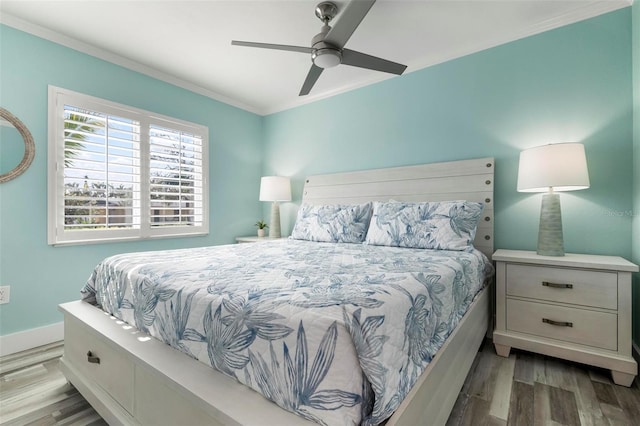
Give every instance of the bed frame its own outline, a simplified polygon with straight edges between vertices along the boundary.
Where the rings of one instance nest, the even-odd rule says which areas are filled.
[[[65,352],[60,362],[63,374],[110,425],[155,424],[260,425],[268,424],[289,425],[313,424],[280,408],[251,389],[191,358],[87,303],[76,301],[60,305],[65,325]],[[468,200],[486,203],[474,245],[490,257],[493,251],[493,196],[494,158],[469,160],[307,177],[302,201],[313,203],[351,203],[375,200],[421,201],[428,200]],[[487,286],[478,297],[397,410],[386,425],[445,424],[490,323],[491,288]]]

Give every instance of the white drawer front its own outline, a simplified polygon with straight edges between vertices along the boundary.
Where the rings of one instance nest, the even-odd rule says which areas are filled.
[[[558,268],[508,264],[506,268],[507,280],[507,295],[539,299],[586,306],[598,307],[617,310],[617,273]]]
[[[112,396],[129,413],[133,414],[134,367],[125,354],[110,347],[104,342],[92,334],[84,327],[68,317],[65,321],[65,336],[64,357],[75,366],[78,370],[96,383]],[[100,358],[98,363],[89,362],[88,355],[89,350],[92,356]]]
[[[531,334],[563,341],[617,351],[617,314],[592,311],[562,306],[511,299],[507,299],[507,330]],[[571,323],[570,327],[561,323]]]

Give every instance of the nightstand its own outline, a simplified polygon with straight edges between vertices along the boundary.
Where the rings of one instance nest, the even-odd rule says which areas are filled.
[[[266,237],[250,236],[245,236],[243,237],[236,237],[236,242],[239,243],[247,243],[264,242],[277,240],[282,238],[286,238],[287,237],[282,237],[278,238],[265,236]]]
[[[507,358],[512,347],[609,369],[616,384],[629,387],[637,374],[637,362],[632,358],[631,301],[631,274],[638,271],[638,266],[620,257],[572,254],[561,257],[539,256],[534,252],[510,250],[497,250],[492,257],[496,264],[496,328],[492,336],[497,354]]]

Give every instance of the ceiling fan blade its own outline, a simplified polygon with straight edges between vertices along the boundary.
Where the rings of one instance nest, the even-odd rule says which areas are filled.
[[[313,49],[309,47],[295,46],[275,44],[263,43],[251,42],[232,40],[231,45],[250,47],[270,49],[296,52],[312,54]]]
[[[375,2],[375,0],[352,0],[341,13],[336,23],[328,33],[324,40],[324,41],[333,45],[339,48],[343,47],[369,11]]]
[[[313,63],[308,73],[306,78],[300,91],[299,96],[304,96],[308,94],[323,71],[323,68],[318,67]]]
[[[370,55],[348,49],[342,49],[342,60],[341,64],[347,65],[379,71],[400,75],[404,72],[407,66]]]

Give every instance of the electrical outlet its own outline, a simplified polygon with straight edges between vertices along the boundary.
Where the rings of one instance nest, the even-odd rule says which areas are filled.
[[[0,304],[4,304],[9,303],[10,299],[10,286],[0,286]]]

